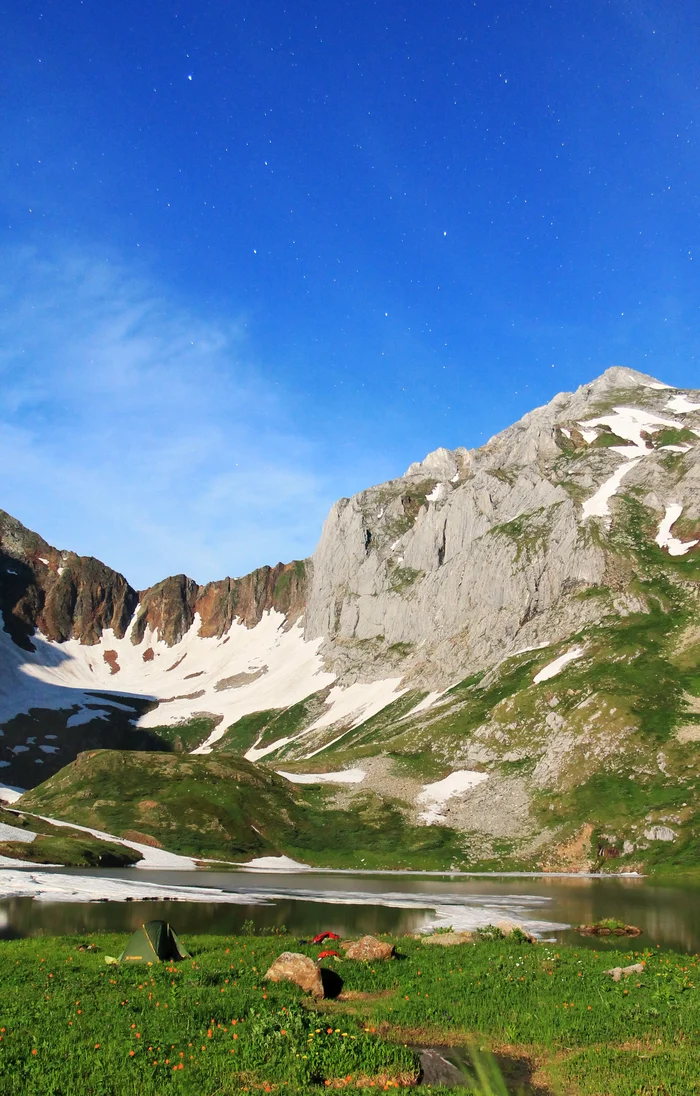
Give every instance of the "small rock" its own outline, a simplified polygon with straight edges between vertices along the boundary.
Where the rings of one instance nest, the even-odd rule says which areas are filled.
[[[497,922],[496,927],[507,937],[511,935],[514,931],[518,930],[527,938],[529,942],[533,944],[537,942],[536,937],[534,936],[520,924],[505,919]]]
[[[468,1080],[463,1071],[459,1069],[445,1055],[446,1048],[425,1047],[427,1048],[416,1048],[421,1064],[421,1085],[443,1085],[451,1088],[465,1085]]]
[[[648,840],[654,840],[671,842],[676,840],[677,835],[673,830],[666,826],[660,825],[649,827],[644,832],[644,837]]]
[[[263,979],[276,982],[284,980],[291,981],[316,998],[324,998],[324,989],[320,970],[310,958],[300,953],[284,952],[273,962]]]
[[[623,976],[627,977],[632,974],[642,974],[644,971],[644,963],[637,963],[623,968],[619,967],[615,967],[605,971],[604,973],[610,975],[615,982],[619,982]]]
[[[473,932],[463,931],[459,932],[440,933],[431,935],[424,935],[417,937],[425,944],[447,946],[451,946],[474,942],[474,936]]]
[[[392,944],[383,942],[372,936],[367,935],[352,943],[347,946],[346,955],[347,959],[352,959],[366,961],[379,961],[391,958],[394,952],[394,948]]]

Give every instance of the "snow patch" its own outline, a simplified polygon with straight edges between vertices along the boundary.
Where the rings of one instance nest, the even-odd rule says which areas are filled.
[[[582,519],[586,520],[591,517],[604,517],[610,520],[610,510],[608,504],[609,500],[616,494],[624,477],[639,463],[641,458],[628,460],[617,468],[613,475],[601,485],[594,495],[583,503],[582,510]]]
[[[436,502],[444,498],[447,492],[447,488],[445,483],[437,483],[431,491],[431,492],[426,495],[426,501],[432,502]]]
[[[580,427],[590,430],[595,427],[606,426],[617,436],[629,442],[629,446],[610,446],[612,451],[618,453],[628,460],[634,457],[647,455],[650,451],[641,433],[653,433],[664,427],[682,429],[682,424],[673,419],[661,417],[643,409],[616,405],[611,413],[598,418],[579,423]],[[587,431],[582,429],[583,436],[588,442]]]
[[[403,717],[404,719],[408,717],[429,709],[437,700],[445,694],[448,690],[444,690],[436,692],[430,692],[413,708]]]
[[[306,733],[329,726],[354,715],[351,728],[355,728],[401,696],[406,690],[398,689],[402,678],[389,678],[366,684],[356,683],[346,688],[335,686],[330,692],[326,701],[327,711],[313,723]]]
[[[684,555],[700,542],[696,539],[688,542],[682,542],[671,535],[671,528],[681,515],[684,507],[680,504],[673,503],[667,506],[664,518],[661,520],[655,542],[662,548],[666,548],[670,556],[679,556]]]
[[[276,770],[278,774],[293,783],[310,785],[326,783],[349,784],[354,784],[362,782],[366,775],[365,771],[359,768],[352,768],[336,772],[314,773],[293,773],[282,770]]]
[[[444,809],[446,804],[453,796],[461,794],[482,783],[488,779],[488,774],[481,772],[459,770],[450,774],[442,780],[424,786],[417,798],[417,803],[425,805],[425,809],[419,814],[419,820],[425,824],[439,824],[444,819]]]
[[[584,650],[581,646],[576,646],[563,654],[539,671],[533,678],[533,684],[537,684],[550,679],[558,675],[567,664],[583,656]]]
[[[337,686],[330,691],[326,701],[326,711],[312,724],[295,735],[283,737],[266,746],[260,746],[256,742],[244,755],[246,759],[255,762],[292,742],[296,742],[314,732],[344,721],[351,721],[337,737],[304,756],[307,760],[328,748],[350,731],[372,717],[407,691],[398,689],[402,678],[390,678],[367,684],[356,683],[345,688]]]
[[[692,403],[685,394],[679,394],[674,396],[666,402],[666,407],[678,413],[685,413],[700,410],[700,403]]]
[[[27,790],[19,787],[2,784],[0,784],[0,801],[8,803],[15,803],[23,794]]]
[[[266,871],[302,872],[314,870],[309,866],[293,860],[285,855],[274,856],[269,856],[259,857],[238,866],[248,869]]]
[[[4,823],[0,823],[0,841],[14,841],[28,843],[33,842],[38,835],[34,832],[10,825]]]

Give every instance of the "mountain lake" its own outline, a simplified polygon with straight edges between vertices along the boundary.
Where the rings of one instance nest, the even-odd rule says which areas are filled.
[[[700,952],[700,887],[664,885],[639,877],[543,876],[483,876],[475,877],[316,872],[234,871],[77,870],[47,869],[0,872],[0,915],[0,938],[131,930],[151,918],[169,919],[179,933],[239,934],[246,922],[260,934],[283,929],[305,938],[327,929],[345,936],[383,932],[399,935],[434,928],[471,929],[506,918],[523,925],[541,937],[598,948],[631,947],[627,938],[580,937],[571,927],[611,916],[642,929],[639,946],[673,948],[686,953]],[[139,897],[128,900],[70,900],[72,884],[95,894],[138,880]],[[31,877],[47,882],[39,898],[17,896],[16,879]],[[152,900],[147,890],[165,888],[177,898]],[[60,898],[52,898],[52,886]]]

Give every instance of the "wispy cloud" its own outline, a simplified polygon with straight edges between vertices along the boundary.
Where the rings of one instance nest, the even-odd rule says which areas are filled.
[[[316,444],[295,431],[289,409],[291,395],[270,384],[254,360],[243,320],[205,319],[112,262],[72,253],[48,260],[28,249],[4,255],[0,282],[0,504],[60,547],[93,554],[123,571],[134,585],[144,586],[172,572],[187,571],[200,581],[246,571],[265,562],[307,554],[313,547],[333,494]]]

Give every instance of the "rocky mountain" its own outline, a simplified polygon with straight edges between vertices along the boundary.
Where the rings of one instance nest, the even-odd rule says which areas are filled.
[[[6,629],[0,636],[0,779],[31,788],[91,747],[237,754],[284,772],[290,783],[320,779],[334,808],[357,810],[371,797],[397,803],[411,825],[447,824],[460,835],[466,863],[562,866],[603,862],[631,866],[687,856],[694,840],[695,743],[700,740],[700,631],[697,624],[700,565],[700,392],[681,392],[631,370],[615,368],[571,394],[561,394],[476,450],[437,450],[398,478],[334,504],[312,559],[202,586],[184,576],[171,577],[143,592],[132,590],[125,578],[97,561],[55,550],[7,515],[0,515],[0,602]]]

